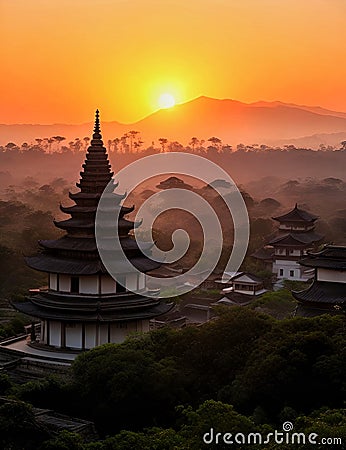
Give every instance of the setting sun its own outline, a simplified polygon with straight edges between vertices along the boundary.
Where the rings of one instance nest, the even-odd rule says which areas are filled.
[[[176,102],[175,103],[175,99],[172,94],[164,93],[159,98],[158,102],[159,106],[161,109],[166,108],[170,108],[174,106]]]

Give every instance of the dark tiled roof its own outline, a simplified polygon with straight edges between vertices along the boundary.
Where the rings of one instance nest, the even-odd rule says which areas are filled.
[[[134,301],[128,300],[121,302],[119,298],[112,302],[100,301],[88,298],[83,303],[80,301],[72,305],[67,301],[64,306],[61,302],[49,302],[44,297],[39,302],[37,298],[31,297],[28,301],[12,304],[14,308],[23,313],[33,317],[69,321],[98,321],[113,322],[126,320],[147,319],[166,313],[172,309],[173,304],[162,303],[157,299],[155,300],[144,297],[136,296]]]
[[[39,243],[43,248],[54,250],[65,250],[67,251],[74,250],[78,251],[95,252],[97,251],[97,247],[95,238],[85,238],[71,237],[63,236],[62,238],[55,240],[40,240]],[[121,238],[121,245],[124,251],[131,250],[139,250],[137,241],[129,237]],[[141,248],[150,249],[153,244],[141,242]]]
[[[54,224],[58,227],[63,229],[76,228],[85,229],[83,228],[88,228],[95,229],[95,221],[93,217],[89,217],[85,219],[76,219],[72,217],[72,218],[66,220],[60,221],[54,221]],[[118,225],[119,229],[131,229],[139,225],[139,222],[134,222],[119,218]],[[116,229],[116,223],[111,220],[107,221],[103,221],[102,226]]]
[[[310,317],[315,317],[324,314],[339,315],[344,313],[343,310],[335,309],[333,306],[329,305],[328,306],[323,308],[313,307],[309,305],[304,304],[300,303],[297,307],[295,314],[297,316],[309,318]]]
[[[255,252],[256,253],[251,254],[252,257],[263,260],[271,260],[274,255],[274,249],[272,248],[260,248],[260,249]]]
[[[314,253],[310,252],[307,257],[300,261],[300,264],[310,267],[321,268],[333,269],[338,270],[346,270],[346,246],[337,246],[327,245],[319,252]]]
[[[273,239],[268,243],[271,245],[277,245],[277,244],[290,246],[301,245],[307,245],[312,243],[321,241],[323,238],[323,236],[314,232],[313,230],[309,232],[301,233],[289,233],[282,235],[280,235]]]
[[[263,281],[262,279],[256,276],[255,275],[248,272],[242,272],[238,274],[231,279],[232,281],[236,281],[239,278],[243,276],[247,276],[249,278],[253,281],[258,283],[262,283]]]
[[[81,259],[60,258],[45,254],[38,254],[38,255],[26,258],[26,262],[28,266],[36,270],[44,272],[77,275],[90,275],[100,273],[107,273],[107,272],[100,259],[91,260],[80,258]],[[157,268],[161,265],[159,263],[143,256],[144,257],[135,257],[130,260],[133,265],[141,272],[146,272]],[[124,272],[119,271],[119,273],[124,273],[128,272],[127,266],[124,266]]]
[[[327,282],[317,281],[315,280],[311,286],[307,289],[302,291],[293,291],[292,293],[294,297],[299,301],[305,303],[328,304],[345,304],[346,300],[346,285],[342,283]]]
[[[249,295],[239,293],[235,292],[231,292],[229,293],[225,293],[225,297],[230,300],[233,304],[238,305],[247,305],[251,303],[259,298],[259,296]]]
[[[297,203],[294,208],[289,212],[281,216],[275,217],[272,218],[280,222],[314,222],[317,218],[318,217],[310,213],[299,208],[298,209]]]

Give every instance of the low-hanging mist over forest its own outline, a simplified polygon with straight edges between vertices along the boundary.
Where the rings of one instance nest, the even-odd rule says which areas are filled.
[[[193,137],[188,148],[160,137],[158,144],[137,152],[136,143],[141,140],[137,132],[124,138],[105,141],[115,175],[117,171],[139,158],[160,152],[175,151],[187,151],[212,160],[228,172],[241,190],[248,208],[252,227],[253,249],[262,242],[275,226],[272,217],[290,209],[297,203],[303,208],[319,216],[317,226],[328,242],[344,243],[346,239],[346,210],[345,199],[346,183],[344,170],[346,158],[345,143],[340,143],[339,150],[323,149],[317,151],[289,146],[278,148],[239,145],[234,150],[227,145],[223,145],[220,139],[213,137],[205,144]],[[62,137],[46,139],[38,139],[34,145],[24,145],[20,147],[10,143],[0,149],[0,194],[2,217],[0,230],[2,243],[17,250],[34,251],[36,239],[55,236],[60,232],[52,226],[52,218],[63,218],[58,204],[69,205],[68,191],[77,191],[76,184],[90,139],[76,139],[65,145]],[[159,191],[158,184],[169,176],[164,176],[144,182],[127,200],[128,204],[135,204],[136,209],[131,218],[133,219],[141,203],[153,193]],[[187,181],[200,194],[205,195],[214,206],[218,202],[216,192],[204,191],[195,179]],[[171,235],[171,220],[164,215],[157,225],[160,230],[160,236]],[[223,227],[232,229],[231,220],[225,215]],[[125,192],[126,186],[119,186],[116,191]],[[182,216],[183,224],[190,221]],[[25,235],[29,240],[24,244]],[[35,231],[40,230],[40,237]],[[194,231],[192,221],[190,225]]]

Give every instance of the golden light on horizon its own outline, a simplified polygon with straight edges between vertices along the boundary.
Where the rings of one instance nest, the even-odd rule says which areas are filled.
[[[0,5],[0,33],[2,41],[0,52],[2,67],[0,75],[0,123],[82,123],[90,120],[89,113],[97,104],[101,106],[103,120],[133,123],[151,114],[159,108],[172,107],[172,99],[158,103],[160,96],[166,93],[173,97],[175,104],[180,104],[201,96],[223,99],[232,99],[250,103],[261,100],[320,106],[337,111],[346,111],[346,91],[344,87],[346,72],[345,44],[346,34],[344,19],[346,12],[346,2],[342,0],[314,0],[314,14],[311,14],[311,3],[298,0],[261,0],[189,0],[174,0],[163,2],[152,0],[115,1],[71,0],[1,0]]]
[[[168,93],[164,93],[162,94],[161,94],[158,100],[159,107],[162,109],[165,109],[173,107],[176,103],[175,99],[173,95]]]

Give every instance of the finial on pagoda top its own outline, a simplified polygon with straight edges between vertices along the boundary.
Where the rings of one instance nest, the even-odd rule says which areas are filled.
[[[296,202],[295,204],[295,208],[293,209],[298,209],[298,206]]]
[[[94,133],[100,134],[100,127],[99,114],[99,110],[97,109],[95,114],[95,118]]]

